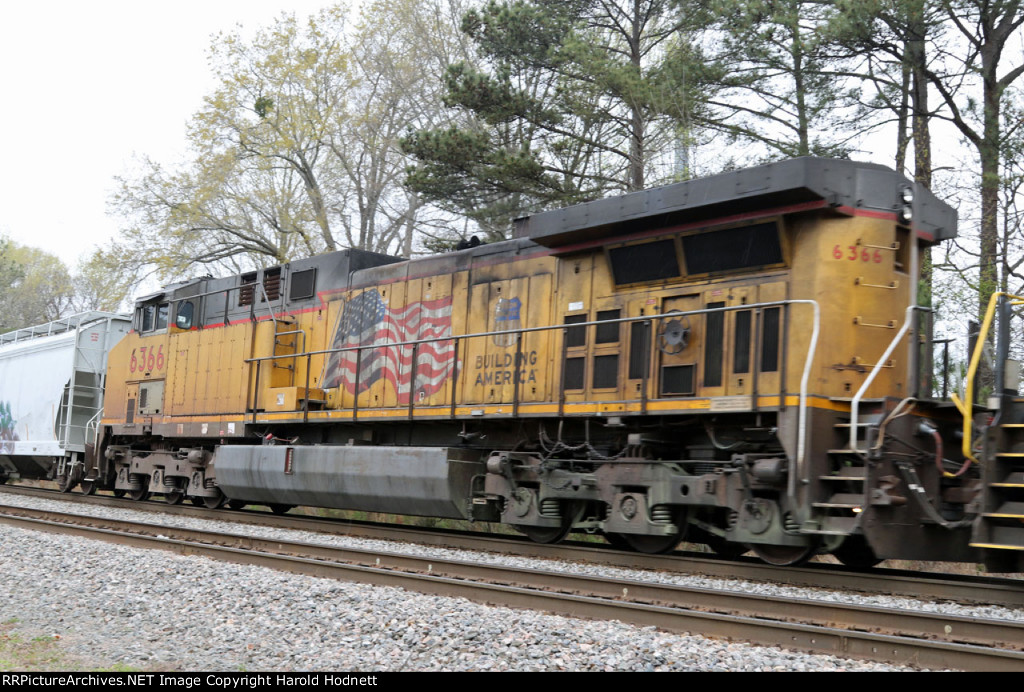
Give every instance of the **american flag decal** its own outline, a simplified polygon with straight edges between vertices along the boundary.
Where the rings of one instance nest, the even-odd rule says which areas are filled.
[[[388,307],[375,288],[357,296],[348,302],[338,323],[331,348],[338,349],[362,346],[359,357],[359,392],[365,391],[382,378],[394,385],[399,404],[408,404],[410,399],[413,345],[395,346],[389,344],[451,336],[451,297],[412,303],[396,310]],[[415,379],[415,393],[421,398],[439,391],[447,380],[455,375],[457,367],[454,357],[454,339],[419,344],[416,348]],[[325,389],[343,386],[350,393],[356,393],[356,374],[357,350],[331,353],[321,380]]]

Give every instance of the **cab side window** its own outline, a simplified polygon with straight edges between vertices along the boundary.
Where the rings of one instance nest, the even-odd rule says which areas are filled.
[[[178,304],[175,322],[175,326],[180,329],[189,329],[193,326],[195,307],[193,302],[186,301]]]
[[[169,303],[161,303],[147,305],[140,307],[137,312],[139,329],[140,333],[145,333],[161,331],[167,329],[169,310]]]

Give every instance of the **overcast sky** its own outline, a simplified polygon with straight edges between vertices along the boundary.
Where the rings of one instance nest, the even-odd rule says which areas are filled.
[[[244,34],[271,23],[285,11],[303,18],[333,3],[329,0],[182,0],[166,4],[134,0],[59,1],[6,3],[0,13],[0,57],[3,105],[0,109],[0,235],[57,253],[73,271],[78,260],[115,237],[119,221],[107,216],[107,200],[116,187],[114,177],[132,171],[133,157],[144,155],[171,167],[186,155],[185,124],[215,86],[206,62],[212,35],[242,27]],[[882,156],[865,149],[855,157],[888,163],[889,153]]]
[[[147,155],[163,163],[173,163],[185,155],[185,124],[214,86],[206,61],[212,34],[242,26],[247,32],[268,24],[286,10],[303,18],[332,3],[328,0],[178,0],[173,3],[114,0],[80,1],[6,2],[0,13],[0,59],[3,103],[0,114],[0,232],[23,244],[41,247],[59,255],[73,269],[78,259],[115,236],[118,222],[106,215],[106,201],[115,187],[113,178],[129,170],[134,154]]]

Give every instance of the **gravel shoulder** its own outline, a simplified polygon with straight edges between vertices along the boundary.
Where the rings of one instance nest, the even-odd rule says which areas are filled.
[[[579,620],[534,612],[484,606],[464,600],[281,573],[263,568],[237,565],[1,526],[0,567],[8,585],[8,598],[0,602],[0,622],[24,641],[46,641],[60,651],[56,661],[39,662],[40,669],[67,664],[65,669],[122,669],[176,671],[555,671],[882,671],[910,669],[759,647],[608,622]],[[226,532],[260,534],[277,532],[295,539],[296,532],[218,522]],[[395,544],[313,534],[321,542],[360,545],[378,542],[394,552]],[[674,575],[570,565],[574,568],[679,579]],[[404,549],[467,556],[466,552],[416,546]],[[0,659],[0,669],[24,669],[33,662],[12,665],[9,657]],[[494,556],[518,562],[536,562],[552,569],[552,562]],[[37,506],[50,501],[17,498],[19,504]],[[101,515],[142,512],[102,509]],[[175,525],[202,520],[167,518]]]

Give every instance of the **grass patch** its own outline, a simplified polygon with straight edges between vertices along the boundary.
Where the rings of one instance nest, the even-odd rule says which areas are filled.
[[[22,631],[19,621],[16,618],[0,623],[0,672],[14,671],[28,672],[142,672],[152,670],[152,668],[141,668],[120,663],[105,665],[94,660],[69,655],[62,651],[62,640],[60,634],[44,635]]]
[[[26,670],[31,671],[66,670],[64,657],[59,647],[59,635],[41,636],[25,635],[17,630],[17,620],[11,620],[0,624],[0,671]]]

